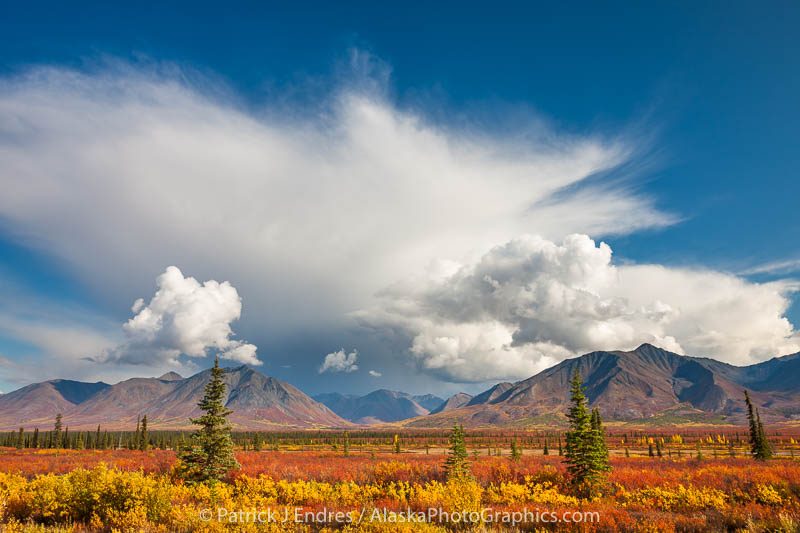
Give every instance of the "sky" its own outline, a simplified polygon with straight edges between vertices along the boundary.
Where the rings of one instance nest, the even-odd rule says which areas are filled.
[[[727,2],[500,4],[453,2],[397,4],[255,3],[138,3],[127,8],[108,3],[3,3],[0,9],[0,392],[55,377],[110,382],[174,370],[186,376],[211,365],[216,354],[227,365],[248,364],[311,392],[365,393],[380,388],[441,395],[479,391],[499,381],[524,379],[566,358],[595,350],[631,349],[646,341],[685,355],[708,356],[742,366],[800,350],[800,232],[797,127],[800,122],[800,6],[789,1],[764,4]]]

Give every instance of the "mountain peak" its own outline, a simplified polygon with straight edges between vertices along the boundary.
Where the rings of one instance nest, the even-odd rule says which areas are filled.
[[[175,381],[185,379],[181,375],[173,371],[172,371],[165,373],[156,379],[167,381]]]

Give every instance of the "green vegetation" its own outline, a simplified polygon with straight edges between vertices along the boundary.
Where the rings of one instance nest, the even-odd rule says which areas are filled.
[[[183,478],[191,483],[220,480],[231,470],[240,467],[233,454],[233,444],[230,433],[232,427],[228,424],[227,417],[232,412],[224,406],[223,401],[225,396],[224,369],[220,368],[218,359],[215,359],[215,364],[211,371],[212,376],[205,388],[205,395],[198,404],[204,414],[195,419],[191,419],[192,423],[201,427],[192,434],[190,443],[178,452],[181,463],[179,470]]]
[[[608,463],[608,450],[604,440],[601,420],[596,410],[590,415],[587,407],[588,401],[583,392],[583,386],[577,368],[571,382],[571,396],[572,406],[567,415],[570,425],[565,437],[565,457],[564,461],[573,486],[578,492],[590,494],[594,493],[605,480],[605,473],[611,469]]]

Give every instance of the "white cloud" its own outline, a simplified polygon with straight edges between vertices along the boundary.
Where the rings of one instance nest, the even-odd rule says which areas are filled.
[[[584,178],[626,164],[637,147],[617,139],[560,135],[536,122],[528,130],[502,136],[467,125],[457,127],[428,120],[423,112],[399,107],[381,93],[381,75],[371,91],[352,84],[333,92],[310,113],[281,102],[267,102],[258,113],[235,106],[210,81],[211,91],[185,81],[188,76],[154,73],[119,66],[88,73],[42,67],[0,82],[0,217],[20,241],[59,257],[83,284],[122,307],[151,285],[151,274],[173,263],[200,276],[230,278],[248,299],[248,326],[267,336],[307,330],[309,323],[330,329],[341,325],[347,312],[370,305],[374,292],[409,274],[422,272],[435,259],[466,263],[491,246],[532,230],[551,238],[561,238],[565,232],[624,233],[673,222],[623,181]]]
[[[349,353],[345,353],[344,349],[340,349],[339,351],[330,353],[326,355],[318,371],[320,374],[326,372],[341,372],[350,373],[358,369],[357,360],[357,351],[355,350]]]
[[[262,364],[257,358],[255,346],[232,338],[231,323],[241,317],[242,302],[235,288],[228,282],[207,281],[202,284],[192,277],[185,277],[177,267],[169,266],[156,280],[158,290],[146,306],[143,299],[137,299],[131,309],[136,314],[123,327],[126,339],[123,343],[105,352],[98,360],[105,362],[142,365],[153,365],[165,362],[176,363],[181,354],[197,358],[205,357],[211,349],[221,358],[254,365]]]
[[[379,372],[374,370],[369,370],[369,375],[375,377],[380,377],[383,375]]]
[[[568,235],[560,245],[540,237],[524,236],[492,249],[476,262],[465,265],[448,276],[427,280],[414,279],[391,286],[382,293],[383,305],[354,314],[363,324],[379,331],[405,330],[409,339],[408,352],[422,369],[453,381],[478,381],[525,378],[565,358],[596,350],[626,349],[647,342],[681,353],[710,356],[736,364],[752,363],[773,356],[800,350],[800,336],[783,316],[789,304],[787,294],[797,288],[786,282],[757,284],[720,272],[674,269],[654,265],[612,266],[610,246],[596,243],[585,235]]]

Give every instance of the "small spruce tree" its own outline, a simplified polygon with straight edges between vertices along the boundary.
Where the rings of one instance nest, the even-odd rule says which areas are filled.
[[[58,413],[55,418],[53,433],[53,437],[52,448],[62,448],[63,443],[62,438],[62,414]]]
[[[448,479],[458,479],[471,476],[470,469],[467,457],[467,453],[465,437],[463,426],[456,423],[449,438],[449,451],[444,466]]]
[[[522,454],[517,444],[516,439],[512,439],[510,447],[511,452],[510,459],[515,462],[520,461]]]

